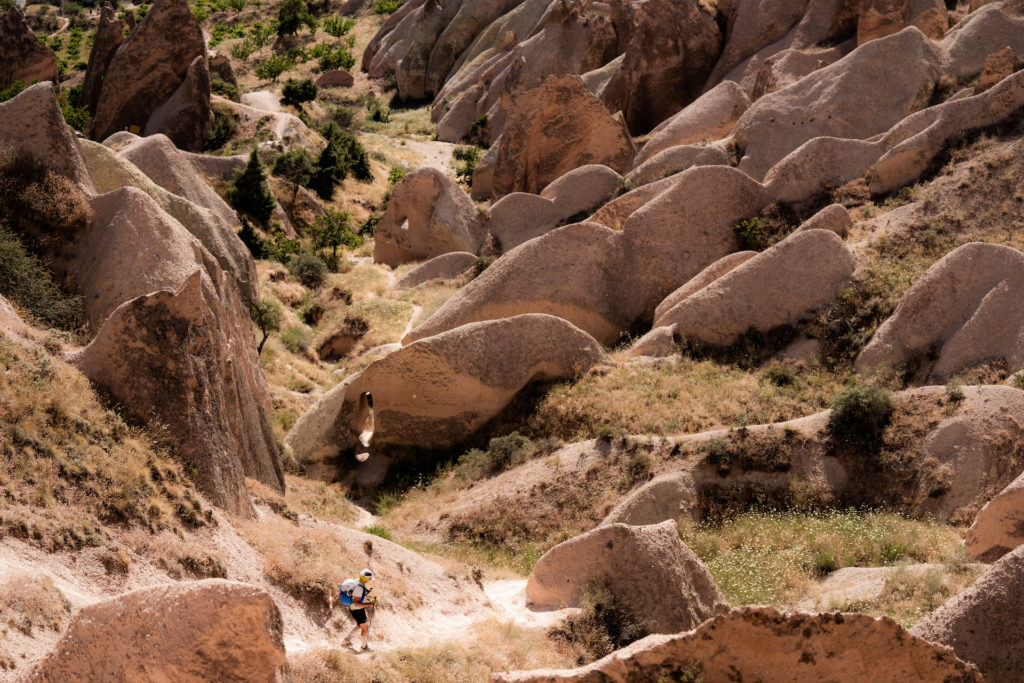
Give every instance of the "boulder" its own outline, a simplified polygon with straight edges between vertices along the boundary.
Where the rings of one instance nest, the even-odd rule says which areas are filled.
[[[731,160],[728,153],[721,145],[684,145],[667,148],[651,157],[628,173],[625,180],[637,186],[646,185],[679,173],[695,166],[714,165],[729,165]]]
[[[51,82],[43,82],[31,86],[9,101],[0,103],[0,147],[6,147],[33,157],[45,164],[47,168],[68,178],[86,193],[96,192],[85,161],[77,144],[74,131],[65,123]]]
[[[470,195],[472,199],[479,201],[490,199],[493,189],[494,174],[499,152],[499,139],[491,145],[477,164],[473,172],[471,190]]]
[[[836,63],[818,70],[786,88],[766,95],[752,105],[737,123],[732,137],[741,154],[740,169],[759,179],[781,159],[807,141],[820,136],[862,139],[884,132],[903,118],[926,105],[939,75],[939,55],[928,38],[915,28],[911,27],[887,38],[871,41]],[[890,65],[896,61],[908,64],[908,69],[893,70]],[[869,108],[862,104],[869,100],[873,103]]]
[[[577,605],[588,586],[595,584],[605,586],[638,616],[642,616],[651,633],[676,633],[694,628],[713,616],[728,609],[728,605],[710,573],[698,558],[680,539],[675,519],[654,525],[632,526],[617,523],[603,526],[559,544],[544,554],[534,566],[527,583],[526,591],[528,603],[540,608]]]
[[[496,199],[515,191],[537,193],[552,181],[572,170],[587,164],[602,164],[620,173],[628,169],[634,154],[632,142],[621,121],[615,119],[585,87],[578,76],[551,77],[537,88],[502,100],[508,117],[501,139],[494,171],[492,192]]]
[[[1024,16],[1009,16],[1011,12],[1007,2],[985,6],[969,14],[951,30],[939,45],[945,74],[950,78],[963,82],[973,79],[983,71],[989,56],[994,52],[1008,45],[1018,57],[1024,56]]]
[[[758,252],[747,250],[733,253],[716,260],[667,297],[656,307],[654,315],[654,326],[658,327],[664,324],[665,315],[677,305],[724,275],[758,255]]]
[[[397,281],[395,287],[400,288],[411,288],[435,280],[449,280],[458,277],[466,272],[471,267],[477,258],[475,254],[468,252],[450,252],[433,258],[410,271]]]
[[[70,275],[84,297],[86,314],[97,335],[72,361],[96,386],[138,418],[161,430],[178,456],[196,470],[197,484],[213,502],[239,515],[252,512],[244,477],[254,478],[280,491],[285,486],[270,421],[270,396],[259,365],[249,315],[216,261],[205,248],[146,194],[130,186],[91,199],[96,218],[79,240]]]
[[[460,142],[466,138],[472,130],[472,125],[480,116],[478,104],[485,91],[482,85],[478,84],[460,93],[437,124],[437,134],[438,140],[455,143]]]
[[[551,199],[539,195],[522,192],[514,192],[506,195],[494,203],[489,212],[488,231],[497,241],[502,252],[508,252],[525,242],[545,234],[558,227],[564,217]]]
[[[969,243],[955,249],[930,267],[903,297],[892,316],[882,324],[857,359],[855,365],[860,372],[875,372],[887,369],[908,368],[922,382],[941,384],[960,371],[980,364],[999,360],[1006,363],[1008,371],[1013,372],[1024,366],[1024,311],[1016,304],[1024,289],[1024,254],[1006,246],[984,243]]]
[[[910,632],[915,636],[952,648],[960,658],[977,666],[987,682],[1008,683],[1021,680],[1024,675],[1024,654],[1019,646],[1019,635],[1024,624],[1024,548],[1019,547],[993,565],[972,585],[919,622]]]
[[[632,214],[655,198],[675,186],[679,179],[679,173],[674,175],[642,185],[623,194],[610,201],[599,209],[589,218],[590,222],[598,223],[615,230],[622,230],[626,222]]]
[[[565,318],[605,344],[611,344],[640,321],[650,320],[658,303],[710,263],[736,250],[735,221],[756,214],[768,201],[761,186],[736,169],[723,166],[695,167],[677,176],[657,195],[631,214],[620,232],[589,222],[566,226],[524,243],[495,261],[490,267],[452,297],[435,314],[408,334],[404,341],[412,341],[469,323],[523,313],[547,313]]]
[[[38,39],[27,23],[20,9],[13,5],[7,11],[0,25],[0,90],[6,89],[18,81],[30,84],[39,81],[47,81],[56,82],[58,77],[57,59],[55,54]]]
[[[83,87],[79,99],[79,106],[86,106],[91,114],[95,112],[102,88],[103,79],[116,51],[124,40],[123,27],[121,20],[116,17],[115,11],[109,2],[105,2],[101,10],[93,45],[90,51]]]
[[[579,214],[589,213],[609,199],[617,190],[622,179],[621,175],[609,167],[599,164],[590,164],[571,170],[550,183],[540,192],[540,196],[552,200],[563,220]]]
[[[170,98],[153,111],[144,127],[143,134],[148,136],[163,134],[173,140],[175,145],[184,149],[196,151],[202,150],[213,123],[214,118],[211,106],[211,85],[207,59],[205,54],[196,57],[189,66],[184,80]]]
[[[601,99],[611,112],[621,111],[631,133],[636,134],[646,133],[697,97],[718,56],[722,37],[714,16],[697,0],[648,0],[642,3],[625,3],[613,5],[613,15],[620,12],[626,16],[613,18],[613,23],[629,36],[619,50],[625,58],[601,90]]]
[[[182,134],[182,138],[171,137],[177,146],[197,150],[202,148],[193,132],[212,120],[209,102],[209,83],[206,59],[206,46],[202,31],[185,0],[159,0],[116,50],[103,76],[95,114],[86,131],[92,140],[103,140],[113,133],[133,127],[143,131],[153,113],[173,98],[172,103],[161,112],[159,129]],[[189,114],[189,120],[174,124],[169,121],[175,112]],[[194,65],[196,59],[201,57],[201,64]],[[191,101],[189,97],[198,97],[198,101]]]
[[[638,339],[631,349],[631,355],[642,357],[664,358],[673,356],[679,351],[672,329],[669,325],[660,327],[655,327]]]
[[[336,69],[323,72],[316,80],[315,83],[319,88],[330,87],[351,87],[354,83],[354,78],[349,72],[343,69]]]
[[[791,326],[809,318],[818,310],[833,302],[840,289],[847,284],[856,267],[853,255],[836,233],[825,230],[815,230],[792,234],[781,242],[726,273],[703,288],[680,301],[655,321],[658,326],[674,326],[674,335],[711,346],[726,347],[751,328],[765,332],[784,326]]]
[[[688,472],[671,472],[656,477],[631,493],[612,509],[601,525],[615,524],[619,523],[635,526],[654,525],[670,520],[674,521],[686,513],[695,496],[693,477]]]
[[[842,238],[846,237],[854,224],[847,209],[842,204],[832,204],[823,208],[801,224],[795,232],[801,232],[821,229],[833,231]]]
[[[983,507],[965,536],[965,548],[971,556],[986,562],[992,562],[1024,544],[1024,474],[1009,484],[1005,489]]]
[[[770,607],[745,607],[711,619],[688,633],[649,636],[582,668],[571,670],[544,670],[496,674],[492,680],[498,683],[543,683],[656,680],[667,675],[674,680],[736,681],[747,680],[774,683],[814,680],[847,683],[870,680],[876,683],[901,683],[905,681],[943,681],[949,683],[981,683],[982,677],[974,666],[958,659],[951,649],[909,634],[889,617],[876,618],[856,613],[811,614],[799,612],[784,614]]]
[[[441,254],[457,251],[477,253],[485,236],[472,201],[457,184],[436,168],[422,167],[406,175],[394,188],[386,211],[375,229],[374,261],[394,267],[405,262],[430,259]]]
[[[78,139],[79,144],[98,192],[107,193],[128,186],[140,189],[154,199],[161,208],[177,220],[213,254],[222,268],[233,277],[243,303],[247,304],[258,299],[258,280],[252,255],[237,235],[236,221],[226,222],[223,215],[164,189],[128,160],[105,146],[85,139]],[[156,136],[150,139],[158,139],[164,136]]]
[[[765,95],[791,85],[811,73],[836,62],[846,56],[853,47],[850,40],[829,48],[785,49],[765,59],[761,64],[753,81],[750,92],[750,101],[756,101]]]
[[[290,677],[284,644],[284,626],[280,611],[265,589],[233,581],[212,579],[203,581],[168,584],[135,590],[86,606],[79,611],[54,649],[34,670],[29,680],[41,682],[72,680],[281,681]]]
[[[1016,71],[1016,54],[1010,46],[1006,46],[986,57],[984,68],[979,76],[975,92],[980,93],[990,88]]]
[[[373,450],[393,446],[433,451],[465,442],[482,425],[500,412],[528,382],[570,378],[607,359],[598,342],[566,321],[547,315],[521,315],[468,325],[410,344],[374,363],[329,391],[295,423],[285,442],[302,462],[310,462],[355,447],[366,423],[369,410],[365,397],[368,391],[373,396],[373,430],[369,445]]]
[[[237,79],[232,66],[231,61],[226,55],[220,54],[210,56],[208,64],[211,79],[217,78],[233,86],[238,87]]]
[[[638,166],[648,161],[657,154],[673,147],[715,140],[728,136],[737,121],[750,105],[750,99],[738,84],[731,81],[725,81],[709,91],[652,130],[645,144],[637,155],[634,163]]]

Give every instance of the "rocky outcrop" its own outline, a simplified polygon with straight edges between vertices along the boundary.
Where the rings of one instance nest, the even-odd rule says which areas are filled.
[[[392,266],[411,261],[426,260],[445,253],[457,251],[476,253],[482,245],[485,234],[476,213],[473,203],[463,190],[442,172],[432,167],[423,167],[406,175],[393,189],[387,210],[375,229],[374,261]]]
[[[992,562],[1024,544],[1024,474],[1009,484],[1005,489],[983,507],[965,536],[965,548],[970,555],[983,561]]]
[[[201,30],[185,0],[158,0],[146,16],[116,50],[101,78],[102,84],[94,116],[86,132],[91,139],[102,140],[115,132],[135,127],[140,131],[147,129],[168,134],[177,147],[199,150],[212,121],[206,47]],[[157,116],[150,126],[150,119],[156,112]]]
[[[397,281],[395,287],[400,288],[411,288],[435,280],[448,280],[458,277],[471,268],[477,257],[471,252],[450,252],[433,258],[410,271]]]
[[[636,526],[659,524],[667,520],[675,520],[686,514],[695,496],[693,477],[688,472],[671,472],[656,477],[631,493],[611,510],[601,525],[618,523]]]
[[[462,443],[488,420],[498,414],[524,386],[533,381],[571,378],[607,358],[595,339],[563,320],[547,315],[524,315],[468,325],[413,343],[374,363],[328,392],[296,422],[285,442],[302,462],[309,462],[353,448],[366,425],[369,409],[365,396],[369,391],[373,404],[372,437],[368,442],[371,449],[385,449],[390,446],[434,450]]]
[[[559,177],[548,185],[540,192],[540,196],[551,200],[558,209],[560,214],[566,218],[579,214],[588,213],[602,204],[618,189],[622,176],[611,168],[600,164],[592,164],[578,167]]]
[[[342,69],[336,69],[323,72],[316,80],[315,83],[319,88],[330,87],[351,87],[354,83],[354,78],[349,72]]]
[[[620,49],[625,58],[601,90],[600,97],[610,111],[621,111],[631,133],[640,134],[649,131],[698,96],[702,85],[715,64],[722,38],[714,17],[696,0],[649,0],[643,3],[625,3],[613,5],[613,11],[626,15],[613,21],[619,31],[627,35],[624,41],[620,35]]]
[[[960,658],[977,666],[987,682],[1008,683],[1021,680],[1024,675],[1024,655],[1019,646],[1019,635],[1024,624],[1024,548],[1018,548],[997,562],[969,587],[917,624],[910,632],[914,635],[952,648]]]
[[[198,485],[212,501],[234,512],[247,515],[251,509],[245,482],[247,475],[281,491],[284,483],[270,421],[270,397],[257,360],[250,320],[236,292],[210,253],[146,194],[129,186],[92,199],[96,218],[80,238],[70,273],[85,298],[86,317],[98,332],[86,348],[76,355],[72,362],[101,389],[131,413],[160,430],[184,462],[195,468]]]
[[[1013,13],[1007,2],[985,6],[969,14],[951,30],[939,45],[941,51],[944,71],[947,76],[961,82],[968,81],[981,73],[989,56],[996,51],[1009,46],[1016,56],[1024,56],[1024,16],[1009,16]]]
[[[934,264],[904,295],[892,316],[882,324],[857,359],[856,368],[863,373],[902,368],[910,370],[916,379],[929,383],[943,383],[959,371],[987,362],[1003,361],[1011,373],[1024,366],[1024,313],[1016,303],[1024,290],[1024,254],[1009,247],[984,243],[970,243],[957,248]]]
[[[838,292],[849,280],[856,268],[853,255],[836,234],[825,229],[793,234],[778,244],[737,266],[677,303],[654,320],[656,327],[671,326],[675,336],[715,347],[726,347],[750,329],[767,332],[808,319],[819,309],[833,302]]]
[[[932,39],[942,38],[949,25],[944,2],[940,0],[863,0],[860,4],[860,13],[857,26],[857,41],[858,45],[896,33],[909,26],[915,26]]]
[[[280,681],[290,677],[284,646],[284,626],[280,612],[265,589],[237,582],[213,579],[205,581],[171,584],[136,590],[84,607],[74,617],[68,629],[55,648],[33,672],[29,680],[40,682],[71,680],[175,680],[180,681],[221,680]]]
[[[222,54],[210,55],[209,62],[209,70],[211,78],[218,78],[238,88],[238,82],[229,58]]]
[[[801,232],[821,229],[833,231],[842,238],[846,237],[853,224],[852,219],[847,209],[842,204],[832,204],[823,208],[801,224],[795,232]]]
[[[78,141],[98,192],[105,193],[127,186],[136,187],[153,198],[161,208],[176,219],[214,255],[222,269],[232,275],[244,304],[258,299],[256,268],[251,253],[237,236],[236,220],[227,221],[222,211],[214,211],[209,206],[196,203],[159,185],[126,158],[101,144],[83,139]],[[200,179],[187,177],[191,165],[180,166],[181,158],[133,154],[134,158],[149,161],[148,169],[167,184],[202,201],[205,196],[203,188],[211,192]],[[156,141],[156,149],[160,147],[159,140],[168,141],[162,136],[145,139]],[[216,203],[224,203],[215,193]]]
[[[103,79],[116,51],[124,40],[123,27],[122,21],[118,19],[112,6],[107,2],[101,7],[100,16],[92,48],[90,53],[82,90],[79,99],[79,106],[86,106],[90,113],[95,113],[102,88]]]
[[[635,168],[626,175],[626,180],[636,186],[643,186],[682,172],[695,166],[714,165],[729,165],[731,160],[727,151],[720,144],[712,145],[685,145],[670,147],[656,154]],[[605,221],[594,218],[600,223]]]
[[[910,680],[945,681],[949,683],[981,683],[982,677],[974,666],[958,659],[951,649],[909,634],[892,619],[847,613],[823,614],[781,613],[771,607],[746,607],[715,617],[689,633],[649,636],[585,667],[576,670],[519,672],[498,674],[492,680],[502,683],[542,683],[657,680],[661,677],[686,676],[709,681],[754,680],[769,683],[814,680],[850,683],[869,680],[878,683],[899,683]]]
[[[64,121],[52,84],[48,83],[39,83],[30,87],[11,100],[0,104],[0,145],[28,155],[45,164],[49,169],[66,177],[87,193],[95,192],[95,187],[89,173],[87,165],[77,144],[74,132]]]
[[[645,621],[646,628],[653,633],[674,633],[694,628],[709,618],[729,608],[709,571],[694,553],[680,539],[676,522],[671,520],[652,526],[605,525],[556,546],[542,556],[535,565],[528,580],[526,590],[528,602],[540,608],[577,605],[588,586],[596,584],[607,587],[630,610]],[[642,580],[638,580],[637,572],[642,568]]]
[[[587,164],[603,164],[620,173],[628,169],[634,154],[633,145],[625,129],[584,86],[576,75],[547,79],[540,87],[504,100],[508,117],[500,143],[494,174],[492,193],[496,199],[515,191],[537,193],[552,181],[572,170]]]
[[[938,52],[921,32],[911,27],[891,36],[865,44],[840,61],[817,71],[786,88],[766,95],[752,105],[737,122],[733,138],[741,153],[740,169],[759,179],[781,159],[807,141],[820,136],[863,139],[884,132],[903,118],[926,105],[940,74]],[[893,70],[890,66],[896,60],[904,61],[912,68]],[[869,99],[873,106],[862,105]]]
[[[56,82],[58,77],[57,59],[53,52],[38,39],[27,23],[20,9],[12,5],[4,15],[0,27],[0,90],[6,89],[19,80],[27,84],[39,81],[47,81]]]
[[[986,58],[984,68],[978,78],[976,89],[977,93],[983,92],[1010,75],[1015,71],[1016,63],[1016,56],[1013,49],[1009,46],[1005,47],[991,54]]]
[[[659,193],[631,212],[620,232],[592,222],[569,225],[527,242],[498,259],[487,270],[446,302],[434,315],[411,332],[404,341],[419,339],[471,322],[533,312],[560,315],[604,343],[612,343],[639,321],[650,320],[658,303],[710,263],[736,250],[735,221],[755,214],[769,202],[762,187],[740,171],[722,165],[693,168],[667,181]]]
[[[654,315],[654,327],[660,327],[665,315],[677,305],[692,295],[697,293],[716,280],[758,255],[756,251],[747,250],[732,253],[713,262],[688,281],[681,287],[668,296],[656,307]]]
[[[733,81],[725,81],[700,97],[673,116],[664,121],[652,130],[640,152],[636,156],[635,165],[639,166],[661,152],[673,147],[716,140],[727,136],[740,117],[750,105],[750,100],[745,92]]]

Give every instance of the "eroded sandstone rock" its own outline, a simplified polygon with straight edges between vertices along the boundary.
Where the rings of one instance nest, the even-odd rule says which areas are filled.
[[[410,271],[397,281],[395,287],[400,288],[412,288],[424,283],[439,279],[444,280],[452,279],[461,275],[471,268],[477,257],[471,252],[450,252],[433,258]]]
[[[92,48],[90,52],[83,86],[79,99],[79,106],[86,106],[90,113],[94,113],[101,93],[103,79],[116,51],[124,39],[122,22],[118,19],[112,6],[107,2],[102,6]]]
[[[58,76],[57,59],[53,52],[38,39],[27,23],[20,9],[13,5],[6,11],[0,24],[0,90],[6,89],[19,80],[27,84],[39,81],[50,81],[56,83]]]
[[[965,536],[965,546],[969,554],[983,561],[992,562],[1015,549],[1024,543],[1024,476],[1020,476],[983,507]]]

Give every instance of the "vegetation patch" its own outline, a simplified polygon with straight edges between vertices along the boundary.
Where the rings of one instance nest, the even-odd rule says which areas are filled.
[[[0,624],[13,628],[29,636],[37,629],[60,631],[65,620],[70,616],[71,604],[49,578],[32,576],[27,574],[13,573],[0,579]]]
[[[575,654],[577,666],[581,666],[601,658],[647,635],[649,631],[642,618],[625,600],[616,598],[607,587],[600,585],[591,585],[584,590],[580,603],[582,610],[579,615],[568,618],[564,623],[549,630],[549,637],[563,641],[571,647]]]

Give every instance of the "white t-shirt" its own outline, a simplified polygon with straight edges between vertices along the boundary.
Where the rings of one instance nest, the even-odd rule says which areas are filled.
[[[361,582],[356,588],[352,590],[352,595],[353,603],[349,607],[350,610],[365,609],[365,607],[359,606],[355,603],[363,603],[370,590],[363,584]]]

